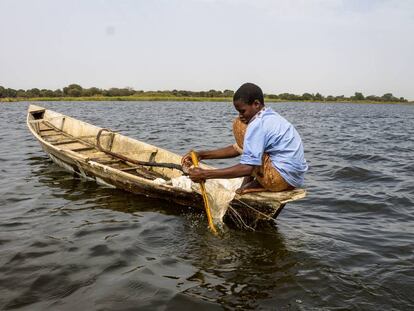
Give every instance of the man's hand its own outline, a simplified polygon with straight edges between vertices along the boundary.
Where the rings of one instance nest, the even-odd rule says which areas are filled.
[[[181,164],[183,168],[189,169],[193,164],[191,157],[191,151],[189,152],[183,156],[181,160]]]
[[[199,168],[193,168],[189,170],[189,176],[192,181],[198,183],[204,182],[206,179],[206,170]]]
[[[182,157],[181,162],[182,167],[184,172],[187,174],[188,174],[190,169],[194,164],[192,160],[191,154],[192,150],[190,151]],[[200,152],[192,151],[194,152],[196,155],[199,161],[201,161],[203,158]]]

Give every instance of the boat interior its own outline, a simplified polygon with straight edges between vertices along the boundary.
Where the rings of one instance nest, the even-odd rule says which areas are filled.
[[[161,178],[167,181],[183,175],[180,164],[181,157],[171,152],[127,137],[115,132],[97,127],[92,125],[37,106],[31,105],[29,110],[28,119],[28,124],[37,135],[45,142],[64,151],[75,152],[87,161],[93,161],[130,174],[151,180]]]

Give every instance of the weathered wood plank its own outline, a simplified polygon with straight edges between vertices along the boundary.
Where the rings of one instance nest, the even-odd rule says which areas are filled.
[[[94,147],[82,147],[78,148],[70,149],[71,151],[78,152],[90,150],[95,149]]]
[[[76,143],[79,141],[75,140],[63,140],[61,141],[55,141],[51,142],[52,144],[56,146],[59,145],[63,145],[67,144]]]
[[[122,162],[122,160],[116,159],[103,160],[102,158],[90,158],[89,160],[91,161],[98,162],[98,163],[107,165],[108,164],[112,164]]]
[[[142,168],[139,166],[131,166],[133,167],[121,168],[117,168],[120,170],[126,172],[136,170]]]
[[[66,136],[62,133],[52,133],[54,134],[49,134],[41,135],[42,137],[46,137],[61,136]]]

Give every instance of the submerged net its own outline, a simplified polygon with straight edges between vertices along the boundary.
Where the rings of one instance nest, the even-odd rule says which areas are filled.
[[[227,211],[229,207],[230,203],[233,199],[236,193],[234,192],[242,185],[243,178],[238,178],[236,179],[214,179],[206,181],[206,188],[207,194],[210,204],[213,221],[216,224],[223,224],[223,218]]]
[[[237,178],[233,179],[213,179],[207,180],[205,184],[206,190],[210,205],[211,211],[212,216],[214,224],[221,226],[223,223],[223,218],[226,213],[229,206],[235,195],[235,191],[242,185],[243,178]],[[182,176],[175,178],[171,179],[172,185],[179,188],[190,191],[200,191],[200,187],[199,184],[192,182],[188,176]]]

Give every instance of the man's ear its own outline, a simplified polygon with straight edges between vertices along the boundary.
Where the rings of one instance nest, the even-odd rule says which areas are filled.
[[[261,105],[260,101],[256,99],[255,101],[254,99],[254,103],[256,107],[260,106]]]

